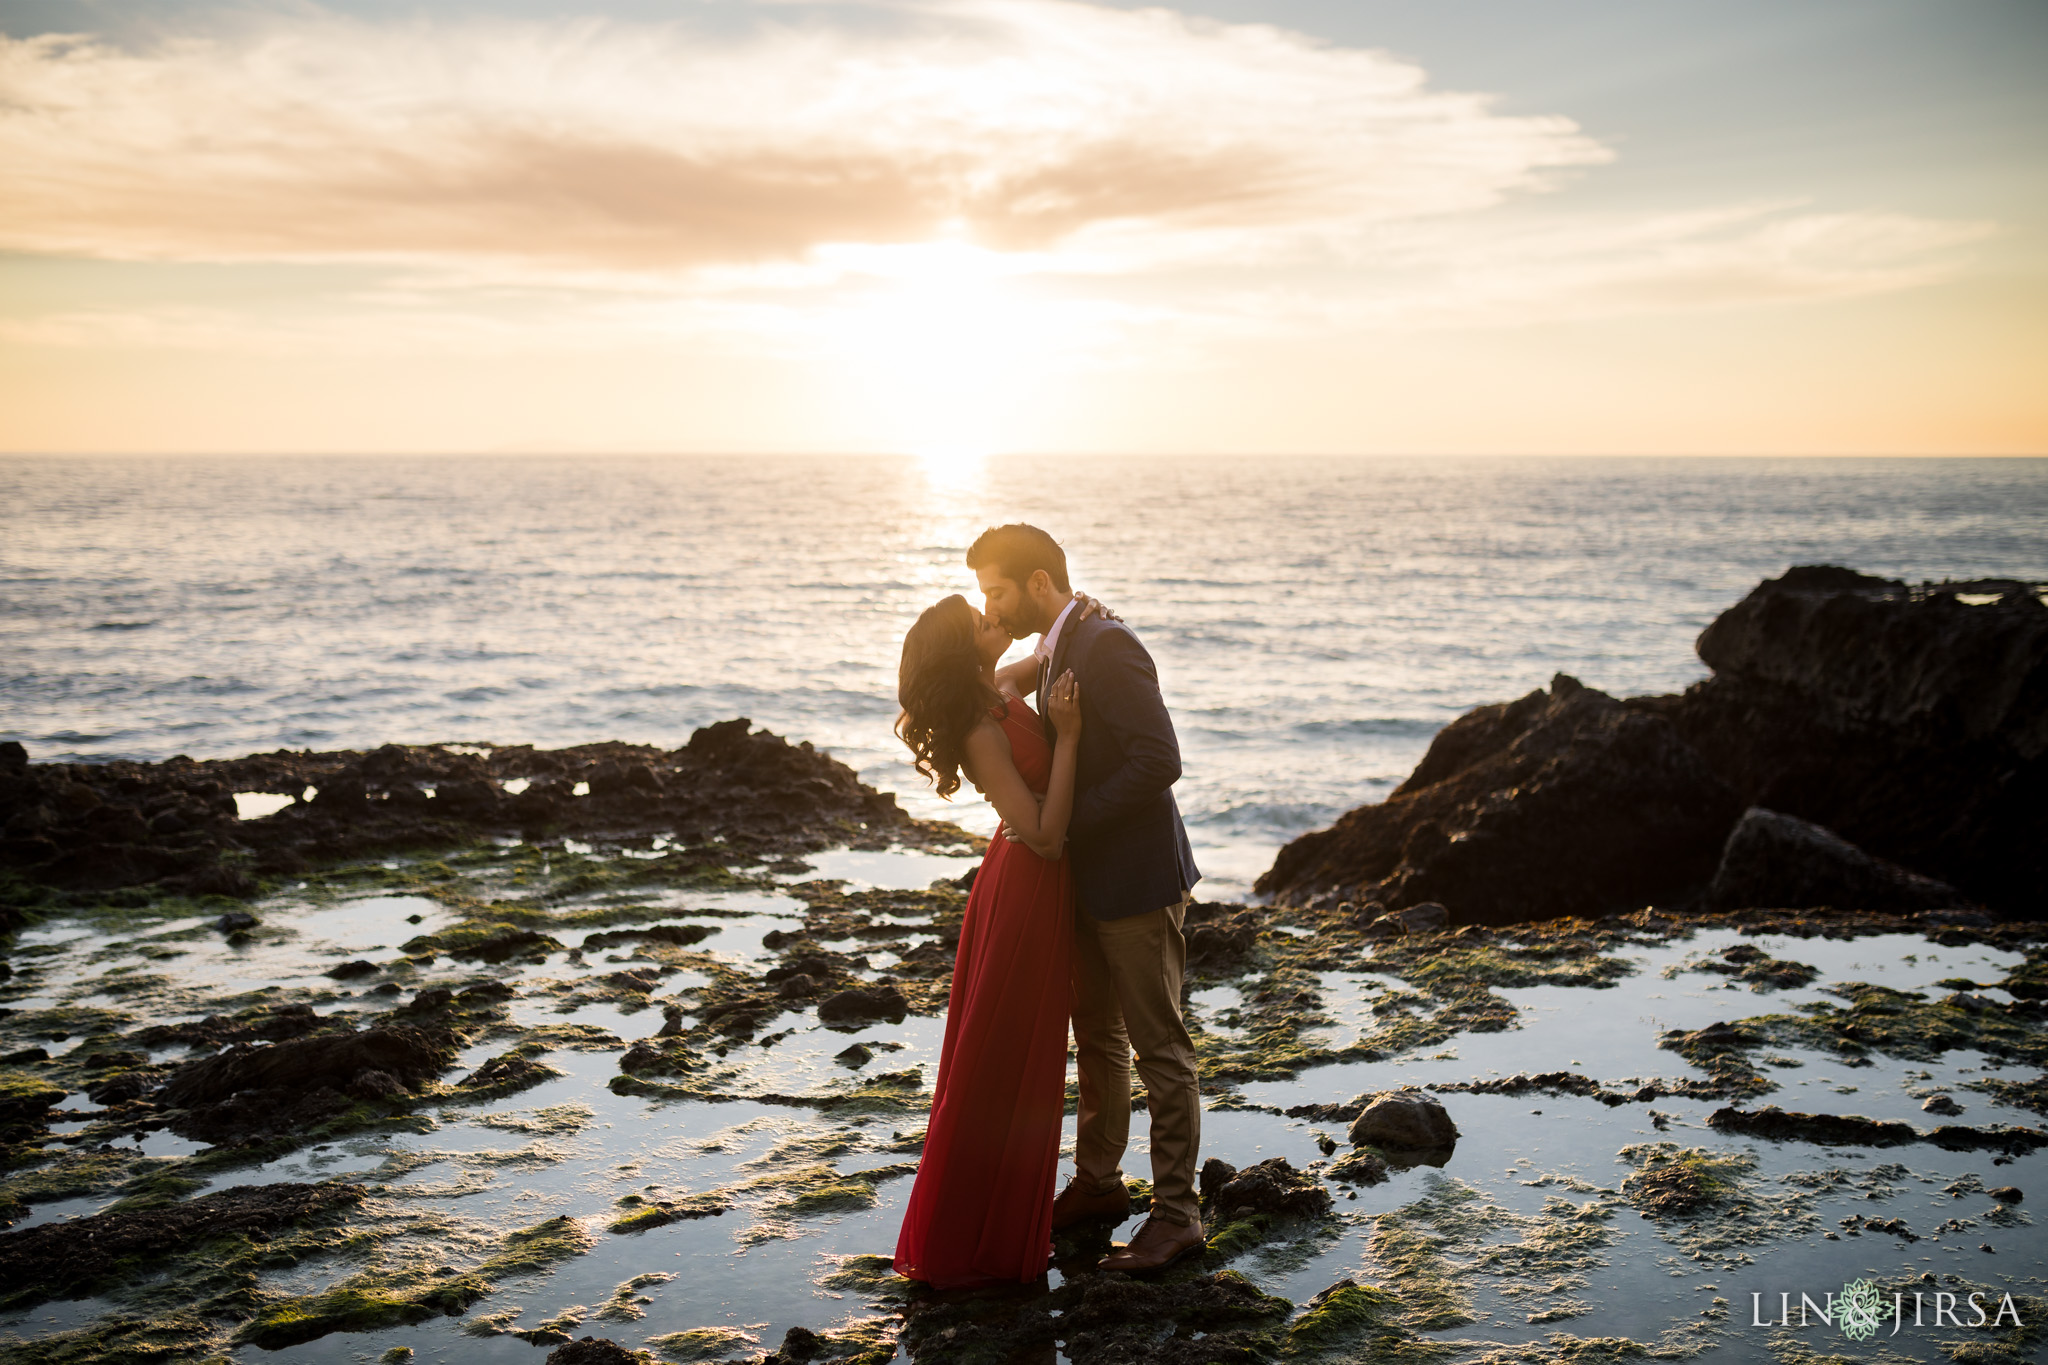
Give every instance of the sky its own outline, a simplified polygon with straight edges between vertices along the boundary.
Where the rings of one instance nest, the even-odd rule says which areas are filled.
[[[342,3],[196,4],[175,0],[0,0],[0,453],[901,452],[942,459],[1037,453],[2048,454],[2048,7],[2037,0],[1428,0],[1197,0],[1175,7],[1023,0]]]

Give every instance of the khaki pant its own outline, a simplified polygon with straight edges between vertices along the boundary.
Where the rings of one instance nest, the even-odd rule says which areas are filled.
[[[1120,1165],[1129,1137],[1132,1052],[1147,1092],[1154,1196],[1151,1215],[1182,1226],[1200,1221],[1195,1165],[1200,1135],[1200,1096],[1195,1051],[1181,1014],[1181,996],[1186,952],[1182,929],[1187,900],[1147,913],[1103,922],[1077,909],[1073,1022],[1078,1069],[1077,1177],[1090,1192],[1104,1192],[1122,1181]]]

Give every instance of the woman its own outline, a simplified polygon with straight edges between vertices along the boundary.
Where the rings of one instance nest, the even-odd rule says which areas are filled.
[[[1041,722],[1017,691],[1020,677],[1036,677],[1032,661],[1000,672],[995,665],[1012,640],[1000,624],[955,594],[925,611],[906,636],[899,672],[899,733],[943,798],[958,790],[963,773],[989,800],[1013,837],[994,837],[972,885],[956,956],[946,1028],[925,1145],[894,1256],[898,1273],[941,1289],[1036,1280],[1045,1273],[1062,1117],[1071,984],[1073,894],[1064,852],[1081,723],[1078,686],[1070,672],[1051,684],[1046,704],[1059,739],[1048,746]]]

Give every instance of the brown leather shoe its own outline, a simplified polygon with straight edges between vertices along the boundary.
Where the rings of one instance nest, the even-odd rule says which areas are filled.
[[[1129,1214],[1130,1196],[1120,1180],[1113,1190],[1097,1194],[1089,1193],[1077,1178],[1072,1178],[1056,1198],[1052,1214],[1053,1230],[1062,1230],[1080,1222],[1110,1217],[1119,1222]]]
[[[1205,1240],[1200,1222],[1183,1225],[1172,1224],[1156,1218],[1148,1218],[1126,1246],[1118,1249],[1099,1263],[1099,1270],[1135,1273],[1159,1269],[1204,1246]]]

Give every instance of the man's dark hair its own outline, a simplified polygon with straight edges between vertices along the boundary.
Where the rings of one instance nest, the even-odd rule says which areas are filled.
[[[1057,593],[1071,592],[1064,551],[1048,533],[1030,524],[1014,523],[985,530],[968,549],[965,562],[972,571],[993,565],[1003,577],[1023,588],[1034,571],[1044,569]]]

